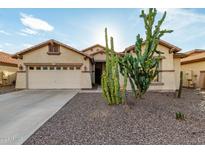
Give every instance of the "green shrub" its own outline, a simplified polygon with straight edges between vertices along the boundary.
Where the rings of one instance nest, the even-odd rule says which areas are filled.
[[[180,112],[176,112],[175,115],[176,113],[176,119],[179,120],[185,120],[185,115],[184,114]]]

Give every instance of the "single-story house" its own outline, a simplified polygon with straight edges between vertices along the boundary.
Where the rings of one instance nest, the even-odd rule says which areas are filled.
[[[17,60],[11,57],[11,55],[4,52],[0,52],[0,86],[10,85],[14,84],[14,83],[16,79],[16,73],[18,68],[17,65]]]
[[[105,66],[105,47],[101,45],[97,44],[80,51],[74,48],[62,43],[55,40],[50,40],[37,45],[19,52],[13,56],[18,59],[19,62],[18,67],[16,88],[41,89],[89,89],[96,84],[100,84],[102,72]],[[159,76],[156,80],[152,85],[150,89],[159,90],[165,90],[174,91],[179,88],[180,60],[181,56],[178,53],[181,49],[164,41],[160,41],[158,49],[164,53],[162,57],[160,68],[160,72]],[[131,47],[126,48],[124,52],[128,52],[132,53],[134,46],[129,46]],[[131,89],[129,85],[128,84],[128,89]]]
[[[181,61],[181,66],[183,73],[183,86],[186,87],[200,88],[204,89],[205,87],[205,50],[199,49],[195,49],[187,52],[185,52],[186,57],[182,58]]]

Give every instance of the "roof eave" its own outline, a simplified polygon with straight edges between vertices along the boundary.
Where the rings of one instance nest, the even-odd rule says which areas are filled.
[[[186,57],[186,54],[182,53],[176,53],[172,56],[175,58],[182,58]]]
[[[5,62],[0,61],[0,64],[11,66],[16,66],[17,68],[18,64],[17,63],[13,63]]]
[[[162,40],[160,40],[159,44],[160,44],[170,49],[170,53],[178,52],[182,50],[182,49],[167,42]],[[123,52],[128,52],[126,51],[133,50],[135,46],[136,45],[132,45],[126,48],[125,49]]]
[[[98,46],[103,48],[104,50],[105,48],[106,47],[100,44],[95,44],[82,50],[80,51],[83,52],[84,52]]]

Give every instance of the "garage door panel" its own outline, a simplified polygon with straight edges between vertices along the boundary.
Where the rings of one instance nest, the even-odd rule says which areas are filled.
[[[81,71],[79,70],[29,70],[28,75],[28,88],[31,89],[77,89],[81,88],[80,85]]]

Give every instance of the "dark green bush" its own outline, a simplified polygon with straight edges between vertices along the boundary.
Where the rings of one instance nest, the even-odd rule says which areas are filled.
[[[176,112],[176,119],[179,120],[185,120],[185,115],[181,112]]]

